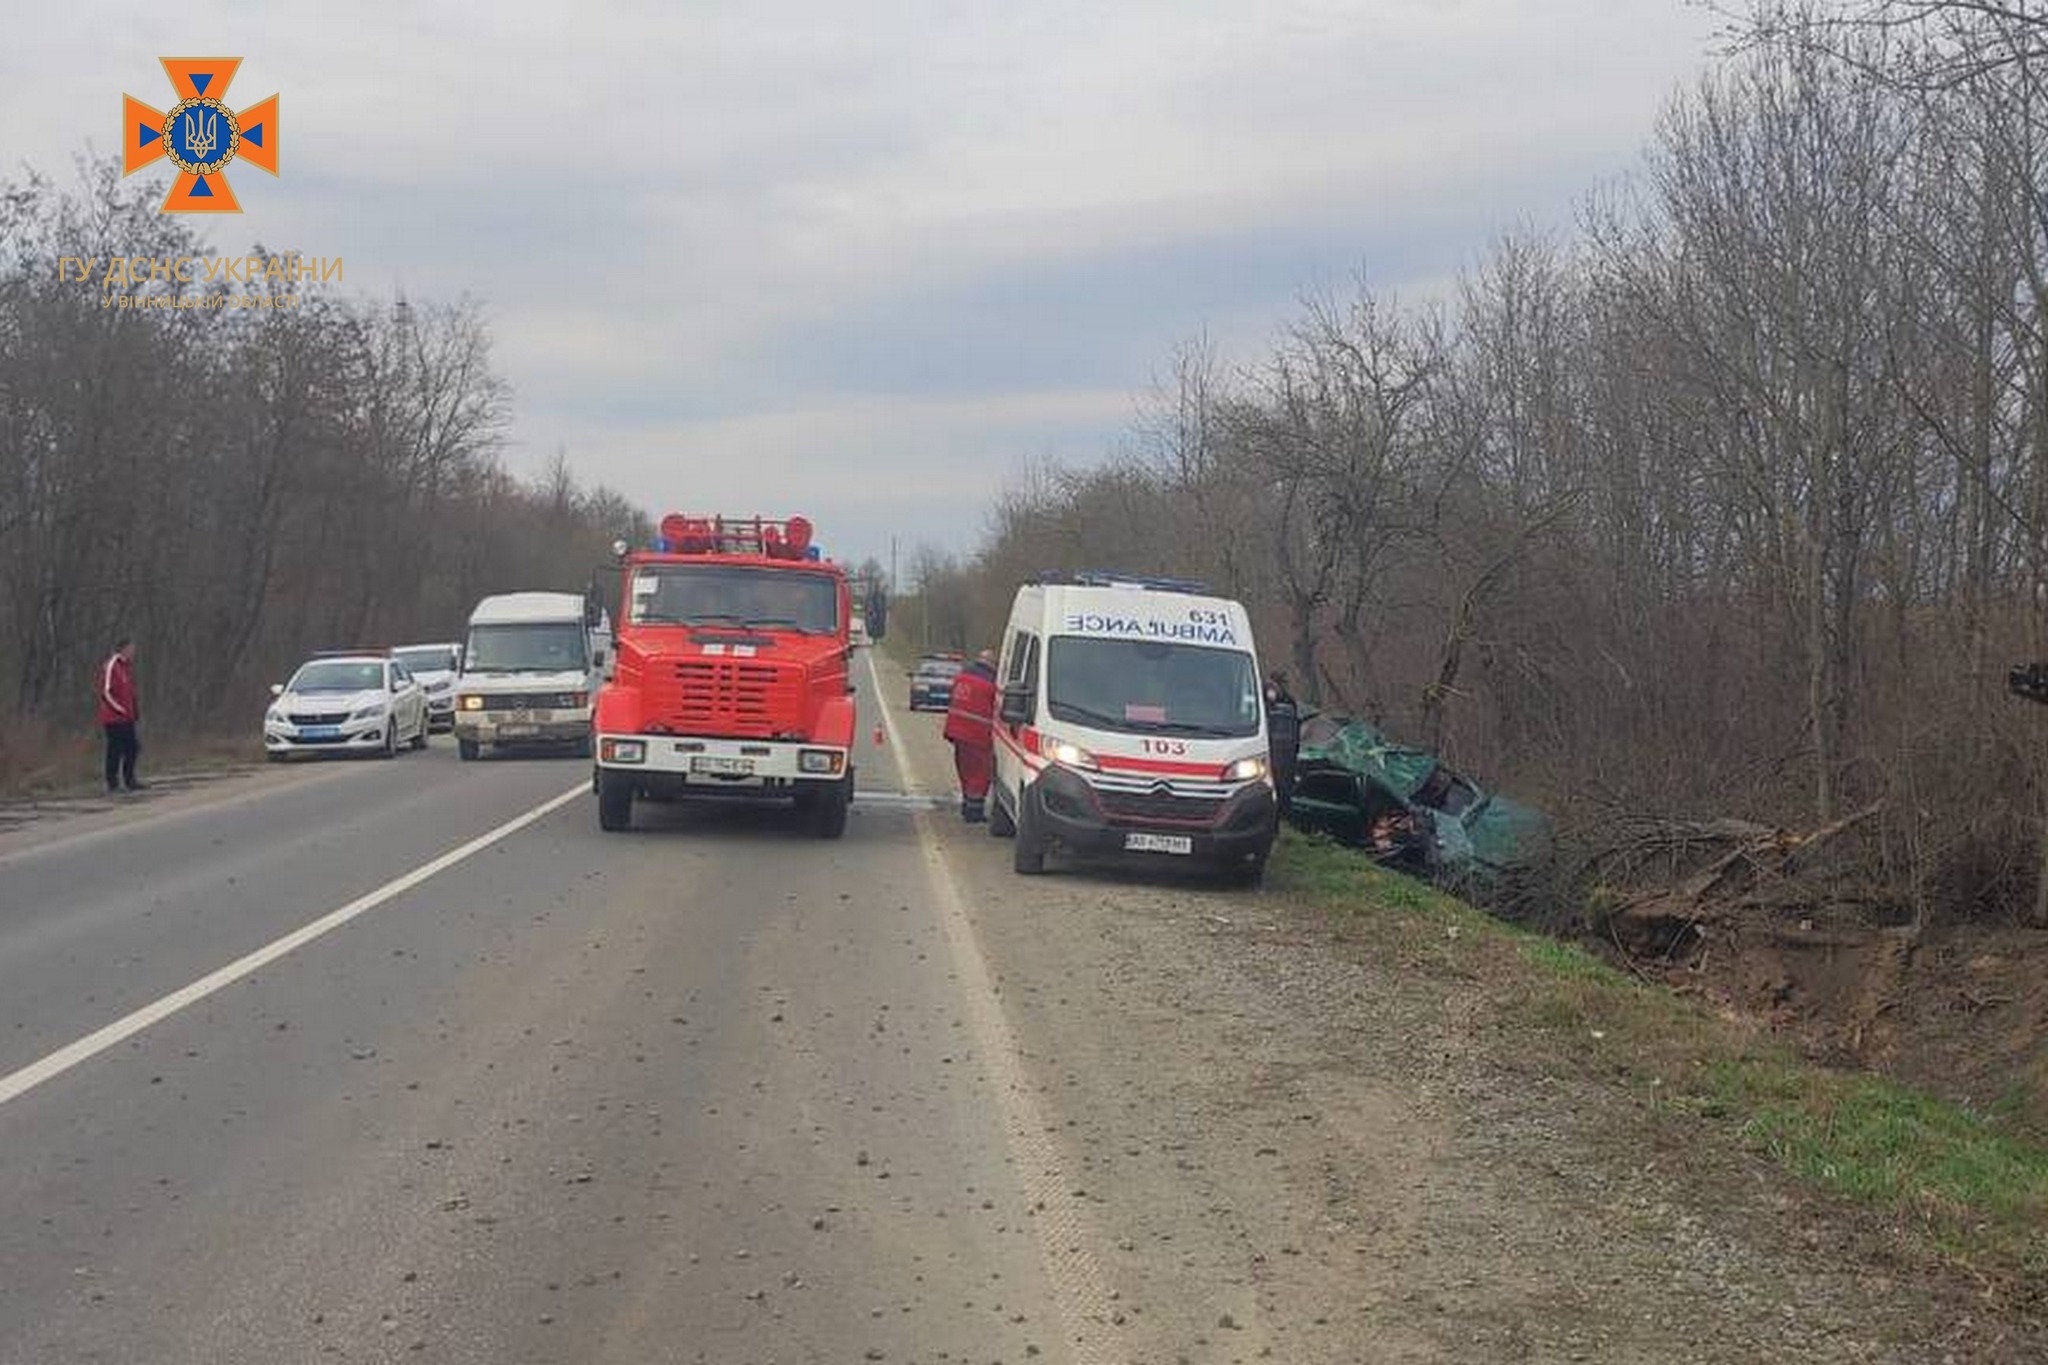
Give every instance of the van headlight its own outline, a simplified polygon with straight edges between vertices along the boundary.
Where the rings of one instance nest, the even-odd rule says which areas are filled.
[[[1238,782],[1255,780],[1264,777],[1268,771],[1268,761],[1262,757],[1253,756],[1239,759],[1225,767],[1222,774],[1222,780],[1228,782]]]
[[[478,711],[483,709],[483,696],[475,694],[464,694],[459,699],[459,708],[465,711]]]
[[[1064,766],[1089,771],[1099,770],[1100,766],[1095,756],[1085,748],[1067,741],[1057,741],[1046,752],[1052,760]]]

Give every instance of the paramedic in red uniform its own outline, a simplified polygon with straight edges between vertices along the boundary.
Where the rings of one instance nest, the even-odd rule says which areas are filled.
[[[104,778],[108,792],[141,790],[143,786],[136,778],[135,767],[139,749],[136,727],[139,711],[132,667],[134,648],[132,640],[123,639],[99,668],[97,683],[98,700],[97,715],[105,736]]]
[[[995,660],[992,651],[982,650],[954,679],[943,735],[954,746],[955,762],[962,792],[961,815],[966,823],[981,823],[985,818],[984,802],[993,773],[993,728],[996,706]]]

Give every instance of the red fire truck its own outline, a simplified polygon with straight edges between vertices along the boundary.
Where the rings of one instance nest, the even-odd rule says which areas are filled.
[[[601,829],[629,829],[635,800],[713,797],[790,800],[811,832],[828,839],[842,835],[854,787],[852,748],[857,721],[849,661],[850,592],[844,569],[823,557],[807,520],[670,515],[661,522],[660,537],[648,550],[615,545],[622,574],[614,623],[614,674],[597,699],[595,788]]]

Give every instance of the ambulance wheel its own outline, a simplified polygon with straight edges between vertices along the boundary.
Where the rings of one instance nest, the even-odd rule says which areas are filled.
[[[995,794],[996,789],[992,788],[987,803],[987,826],[991,836],[997,838],[1010,838],[1016,835],[1017,827],[1014,819],[1008,810]]]
[[[1020,790],[1017,799],[1013,852],[1013,870],[1020,875],[1038,875],[1044,873],[1046,852],[1044,836],[1040,833],[1035,813],[1035,802],[1029,790]]]
[[[811,832],[818,837],[826,839],[838,839],[845,831],[852,794],[853,779],[850,771],[847,776],[828,785],[823,785],[810,802],[807,812]]]
[[[1223,879],[1226,885],[1238,888],[1249,889],[1258,887],[1263,881],[1268,855],[1263,851],[1254,857],[1226,868]]]
[[[626,774],[600,769],[597,776],[597,793],[600,829],[609,832],[629,830],[632,822],[633,782]]]

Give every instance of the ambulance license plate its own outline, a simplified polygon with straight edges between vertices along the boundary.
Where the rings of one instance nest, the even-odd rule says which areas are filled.
[[[1184,855],[1192,852],[1193,842],[1191,836],[1133,832],[1127,834],[1124,846],[1127,851],[1149,851]]]
[[[689,770],[694,773],[724,776],[751,776],[755,770],[751,759],[709,755],[697,755],[690,759]]]

